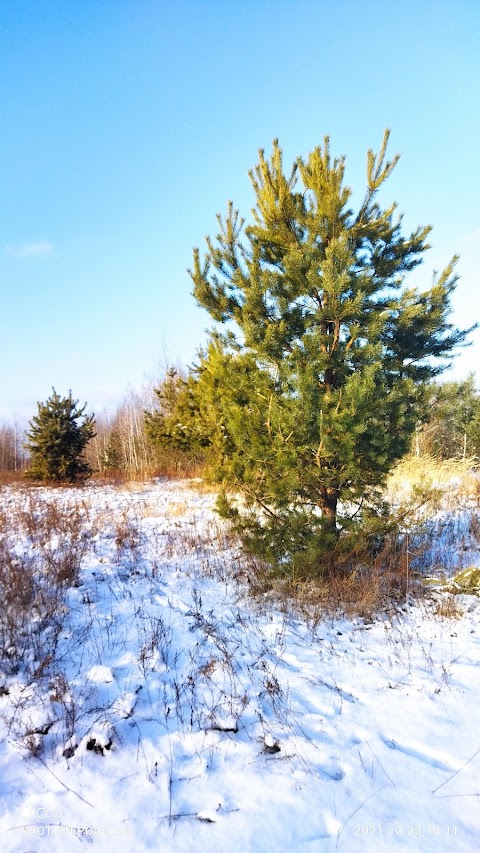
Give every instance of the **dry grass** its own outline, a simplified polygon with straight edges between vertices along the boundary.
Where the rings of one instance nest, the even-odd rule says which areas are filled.
[[[10,471],[0,470],[0,486],[5,485],[18,485],[22,484],[26,485],[23,471]]]
[[[373,556],[358,541],[354,559],[348,553],[340,570],[316,578],[282,577],[267,565],[242,553],[239,542],[221,521],[198,525],[188,514],[188,497],[177,493],[165,513],[173,519],[168,531],[155,531],[150,523],[143,525],[143,520],[153,514],[151,504],[131,501],[128,510],[122,500],[115,511],[90,509],[80,492],[75,501],[61,491],[47,497],[39,489],[33,488],[19,493],[0,514],[0,591],[4,608],[0,631],[0,669],[6,674],[0,690],[19,672],[26,685],[8,732],[34,756],[60,738],[63,757],[71,759],[83,738],[91,738],[90,727],[100,719],[110,726],[120,720],[114,705],[99,706],[94,687],[70,683],[62,671],[62,629],[68,635],[67,590],[78,582],[81,563],[97,528],[106,528],[112,571],[101,572],[96,580],[74,592],[74,600],[81,600],[84,617],[80,638],[77,630],[71,644],[81,643],[81,656],[101,665],[116,643],[126,643],[126,627],[119,631],[114,618],[104,620],[96,610],[95,590],[109,587],[111,600],[130,611],[132,634],[136,634],[137,666],[144,682],[157,665],[165,670],[165,696],[148,696],[155,714],[164,712],[166,727],[175,713],[180,731],[200,729],[225,733],[236,731],[244,714],[261,716],[265,703],[270,704],[276,721],[291,725],[288,694],[281,690],[272,661],[271,637],[262,630],[257,610],[277,605],[284,613],[297,613],[315,628],[329,615],[361,616],[368,623],[380,612],[400,612],[418,596],[426,595],[425,611],[439,618],[455,619],[461,615],[461,599],[448,592],[430,593],[411,571],[412,552],[408,537],[390,534]],[[226,584],[234,580],[247,586],[257,605],[242,618],[236,607],[228,612],[226,623],[195,588],[189,610],[162,610],[154,601],[163,593],[162,566],[173,558],[182,562],[184,572],[198,572]],[[188,619],[192,644],[175,643],[175,622]],[[43,696],[48,718],[42,728],[30,721],[39,696]],[[110,733],[98,748],[109,749]],[[259,663],[253,668],[244,665],[252,657]],[[143,484],[137,483],[133,491],[143,491]]]
[[[202,474],[200,470],[197,476],[192,476],[188,486],[193,489],[200,494],[207,495],[214,494],[212,495],[217,495],[219,490],[218,484],[210,483],[202,478]]]
[[[433,615],[441,618],[454,619],[458,619],[464,614],[464,609],[459,604],[456,595],[452,593],[445,592],[439,596],[435,596],[435,605],[433,611]]]
[[[393,469],[387,481],[387,495],[394,504],[400,498],[406,500],[423,492],[426,498],[433,508],[440,505],[444,508],[455,508],[469,500],[478,503],[480,496],[480,480],[475,471],[476,463],[473,459],[457,460],[439,460],[427,455],[422,456],[408,456]]]
[[[0,512],[0,599],[2,603],[2,618],[0,624],[0,663],[4,673],[15,673],[23,666],[30,677],[36,678],[46,670],[54,659],[58,636],[61,630],[65,609],[66,589],[78,584],[81,563],[90,546],[90,534],[86,526],[86,512],[84,504],[71,501],[61,505],[55,500],[42,497],[32,488],[25,493],[21,492],[22,500],[12,500]]]
[[[181,517],[185,515],[188,509],[188,504],[185,502],[172,502],[166,507],[165,512],[166,517]]]
[[[357,616],[369,620],[377,613],[409,603],[425,594],[424,586],[411,570],[407,540],[396,539],[386,542],[382,552],[369,560],[365,560],[352,570],[340,569],[313,578],[278,577],[270,566],[254,558],[240,558],[238,574],[246,579],[251,595],[258,601],[273,602],[285,612],[290,610],[299,611],[304,618],[317,624],[327,615],[341,614],[351,618]]]
[[[126,563],[131,567],[138,567],[142,557],[142,553],[145,542],[144,536],[138,519],[127,510],[125,510],[117,521],[115,527],[116,562],[120,564]]]
[[[127,475],[124,471],[116,470],[111,470],[113,471],[103,472],[95,471],[91,476],[90,481],[101,485],[124,486],[128,481]]]
[[[388,516],[370,519],[365,526],[341,536],[331,557],[331,565],[324,561],[301,575],[287,574],[284,566],[273,567],[256,558],[240,559],[238,573],[244,575],[253,596],[258,600],[272,601],[286,610],[293,608],[300,611],[307,618],[318,622],[327,614],[343,614],[350,618],[357,616],[368,619],[379,613],[398,609],[430,594],[420,573],[423,562],[428,559],[432,532],[427,523],[434,511],[430,502],[431,494],[428,489],[418,491],[391,510]]]
[[[135,494],[142,492],[146,488],[144,487],[152,481],[147,478],[142,477],[142,478],[139,477],[135,479],[130,479],[122,483],[119,483],[122,489],[122,491],[126,491],[130,493]]]

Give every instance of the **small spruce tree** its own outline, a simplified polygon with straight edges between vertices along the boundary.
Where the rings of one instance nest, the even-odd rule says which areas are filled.
[[[123,451],[121,434],[118,428],[113,427],[111,431],[103,453],[103,458],[102,460],[104,469],[109,472],[122,470],[123,464]]]
[[[71,390],[68,397],[61,398],[53,388],[53,395],[44,403],[38,403],[38,413],[30,422],[26,445],[32,461],[26,472],[28,479],[39,481],[68,482],[73,483],[83,479],[90,474],[91,470],[83,455],[87,443],[95,436],[93,415],[84,416],[86,404],[80,409],[77,401],[72,399]]]

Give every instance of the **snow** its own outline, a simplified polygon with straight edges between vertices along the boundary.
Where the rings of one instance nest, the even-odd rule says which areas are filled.
[[[435,598],[367,621],[335,616],[310,625],[298,614],[250,599],[242,579],[242,558],[213,513],[214,496],[189,483],[157,482],[132,489],[93,485],[82,490],[35,490],[40,499],[83,507],[90,547],[83,557],[78,587],[70,588],[53,662],[33,681],[23,669],[0,677],[0,832],[4,851],[63,851],[74,837],[92,845],[93,851],[338,851],[411,849],[424,851],[477,850],[480,833],[480,676],[480,598],[461,594],[454,599],[463,612],[455,619],[435,615]],[[1,506],[11,514],[26,501],[24,490],[3,489]]]

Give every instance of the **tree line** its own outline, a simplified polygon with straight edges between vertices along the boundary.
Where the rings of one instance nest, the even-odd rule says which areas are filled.
[[[91,472],[106,477],[132,478],[164,473],[184,475],[202,469],[207,463],[208,440],[204,436],[196,419],[196,404],[193,390],[197,371],[193,367],[189,378],[187,372],[172,367],[167,370],[164,379],[157,383],[157,387],[145,392],[129,392],[112,413],[105,412],[95,416],[95,434],[86,445],[85,454]],[[476,463],[480,460],[480,394],[477,388],[475,374],[471,373],[466,379],[431,383],[428,389],[427,420],[418,423],[409,450],[414,455],[429,455],[438,459],[468,459]],[[21,475],[28,466],[27,427],[18,420],[12,423],[5,420],[0,423],[0,472]],[[153,393],[157,403],[151,402]]]
[[[63,397],[54,390],[46,401],[38,404],[38,411],[28,424],[4,421],[0,423],[0,474],[14,478],[23,477],[27,471],[32,479],[55,481],[77,481],[93,474],[100,477],[126,480],[159,475],[187,475],[196,472],[197,464],[191,454],[183,454],[166,447],[160,447],[150,439],[146,426],[146,417],[153,410],[154,386],[139,391],[129,391],[113,411],[102,411],[92,419],[92,431],[84,431],[85,442],[80,447],[76,444],[75,431],[72,427],[71,420],[79,426],[86,420],[77,409],[78,403],[70,395]],[[64,441],[78,461],[78,466],[64,473],[65,455],[62,449]],[[40,441],[32,446],[32,428],[40,416]],[[42,459],[50,460],[43,464]]]

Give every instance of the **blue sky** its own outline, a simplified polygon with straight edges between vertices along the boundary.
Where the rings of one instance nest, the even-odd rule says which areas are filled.
[[[392,128],[390,151],[402,156],[381,200],[397,200],[407,228],[432,223],[432,245],[415,283],[429,283],[433,268],[442,268],[457,251],[461,278],[454,301],[454,321],[464,327],[479,318],[480,184],[478,164],[480,128],[480,4],[475,0],[439,1],[260,0],[167,2],[148,0],[0,0],[0,100],[2,120],[0,171],[0,259],[1,325],[0,418],[31,417],[54,386],[61,393],[71,392],[94,411],[119,401],[129,387],[139,387],[166,359],[190,364],[209,324],[209,316],[194,304],[188,272],[194,247],[216,229],[215,213],[224,211],[229,198],[247,215],[253,202],[247,172],[257,162],[257,150],[279,137],[287,164],[298,154],[305,155],[329,133],[333,154],[347,154],[347,180],[359,198],[364,190],[366,150],[380,145],[384,127]],[[474,334],[474,345],[459,355],[453,374],[459,377],[478,367],[480,334]]]

